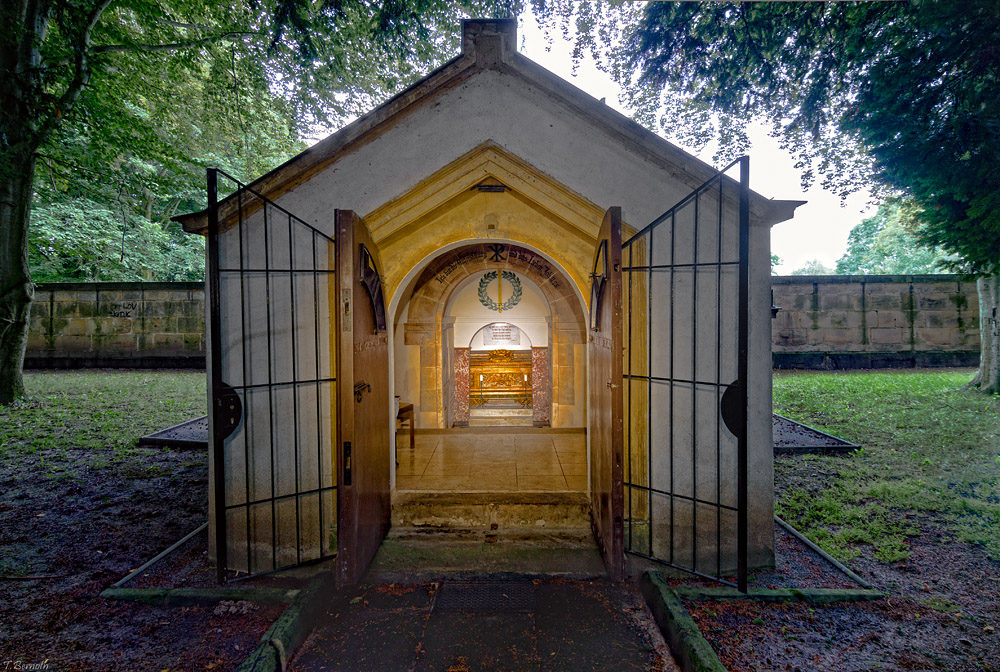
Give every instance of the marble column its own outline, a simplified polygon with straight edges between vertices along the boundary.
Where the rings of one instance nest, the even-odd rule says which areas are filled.
[[[549,362],[549,349],[544,347],[532,347],[532,425],[537,426],[549,426],[551,422],[551,396],[552,391]]]
[[[470,348],[454,348],[454,359],[453,400],[453,426],[468,426],[470,414],[469,402],[470,388]]]

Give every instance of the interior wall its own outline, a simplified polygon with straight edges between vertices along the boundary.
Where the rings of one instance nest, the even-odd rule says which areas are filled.
[[[489,346],[471,343],[473,336],[489,323],[505,322],[518,327],[528,342],[521,342],[521,348],[544,347],[548,345],[548,337],[550,310],[547,300],[537,285],[529,278],[522,274],[516,274],[522,286],[522,298],[514,307],[500,313],[483,305],[479,298],[479,286],[482,274],[477,272],[468,276],[455,291],[445,310],[446,316],[454,320],[454,342],[457,347],[469,347],[476,350],[489,349]],[[488,289],[494,297],[495,283],[491,283]]]
[[[402,403],[414,403],[419,398],[420,360],[419,346],[405,344],[404,339],[404,332],[402,325],[406,322],[409,306],[405,304],[398,324],[394,331],[394,362],[393,371],[395,395],[400,397]]]

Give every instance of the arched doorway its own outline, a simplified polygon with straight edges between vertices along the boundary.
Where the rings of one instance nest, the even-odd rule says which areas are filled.
[[[531,423],[534,427],[579,428],[586,427],[586,317],[583,302],[564,270],[540,253],[520,245],[503,242],[474,242],[446,250],[431,260],[404,288],[393,312],[395,395],[415,405],[416,427],[425,429],[469,426],[470,397],[469,358],[474,334],[490,324],[501,322],[517,326],[522,339],[531,341],[531,372],[527,373],[532,384]],[[516,305],[508,305],[515,289],[507,278],[502,286],[497,284],[496,273],[516,277],[521,299]],[[509,307],[503,312],[492,306],[498,297]]]
[[[413,450],[405,440],[397,443],[396,492],[503,493],[586,493],[587,475],[585,357],[586,318],[581,299],[563,270],[541,254],[516,244],[474,242],[442,252],[417,273],[394,312],[394,368],[396,391],[403,403],[415,403],[418,432]]]

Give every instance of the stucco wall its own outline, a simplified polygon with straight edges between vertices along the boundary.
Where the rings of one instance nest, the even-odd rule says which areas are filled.
[[[979,315],[976,283],[954,275],[916,275],[912,276],[805,276],[772,278],[773,301],[780,309],[772,324],[773,356],[775,367],[842,368],[906,366],[977,365],[979,349]]]
[[[25,364],[26,368],[85,367],[166,367],[205,368],[205,294],[203,282],[184,283],[57,283],[36,285],[30,316],[29,336]]]

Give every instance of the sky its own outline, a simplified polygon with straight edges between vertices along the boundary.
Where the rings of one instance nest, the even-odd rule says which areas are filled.
[[[871,195],[866,191],[855,193],[841,205],[840,197],[817,186],[804,193],[791,155],[780,148],[776,139],[769,136],[764,126],[756,124],[748,128],[752,146],[750,153],[751,188],[765,197],[784,200],[803,200],[808,202],[797,209],[793,220],[772,227],[771,249],[783,262],[774,269],[779,274],[787,274],[803,266],[807,261],[818,260],[831,269],[845,252],[848,234],[854,226],[874,213],[874,208],[868,207]],[[551,51],[546,51],[547,42],[531,15],[523,15],[518,22],[519,52],[597,98],[605,98],[606,104],[624,113],[619,103],[620,88],[606,74],[599,71],[588,58],[581,62],[574,77],[572,72],[571,43],[562,41],[560,34],[553,34]],[[686,148],[711,166],[713,150],[710,146],[700,153]]]

